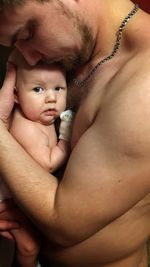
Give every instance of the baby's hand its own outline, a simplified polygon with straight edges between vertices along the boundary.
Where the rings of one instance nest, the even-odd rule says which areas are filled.
[[[73,122],[74,116],[74,112],[71,111],[71,110],[67,110],[63,112],[60,114],[61,124],[60,122],[59,135],[59,139],[62,139],[68,142],[70,142],[72,131]]]

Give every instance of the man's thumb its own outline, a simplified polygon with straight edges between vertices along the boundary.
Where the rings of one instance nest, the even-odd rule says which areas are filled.
[[[16,70],[14,65],[10,63],[7,63],[7,68],[5,78],[3,85],[1,89],[4,92],[2,93],[6,95],[9,94],[9,96],[11,92],[13,93],[16,81]]]

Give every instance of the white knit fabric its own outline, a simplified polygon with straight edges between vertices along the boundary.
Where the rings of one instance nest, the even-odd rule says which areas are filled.
[[[73,112],[70,110],[66,110],[60,114],[61,124],[60,122],[59,135],[59,139],[62,139],[66,141],[70,142],[72,132],[72,128],[74,116],[74,112]]]

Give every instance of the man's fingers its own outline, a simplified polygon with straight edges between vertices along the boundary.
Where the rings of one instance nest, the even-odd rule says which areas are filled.
[[[1,220],[0,223],[0,234],[2,230],[3,231],[10,230],[21,228],[20,227],[19,223],[15,222],[16,221]]]
[[[10,54],[8,60],[8,62],[13,63],[11,64],[15,64],[14,65],[19,67],[21,63],[22,66],[22,63],[26,60],[24,58],[18,50],[18,49],[15,48]]]
[[[16,79],[16,72],[15,68],[12,64],[8,64],[7,72],[6,73],[4,82],[2,87],[0,91],[0,118],[5,124],[7,128],[9,125],[10,117],[14,104],[14,90]]]
[[[6,231],[1,232],[0,230],[0,236],[1,236],[7,239],[15,241],[14,237],[13,236],[10,232]]]
[[[3,85],[1,89],[3,93],[3,94],[8,95],[6,94],[10,95],[10,91],[12,94],[14,91],[15,84],[16,80],[16,70],[14,65],[10,63],[7,64],[7,69],[5,79]]]

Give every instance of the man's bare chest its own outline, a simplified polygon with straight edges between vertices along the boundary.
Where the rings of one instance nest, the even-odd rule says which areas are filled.
[[[73,105],[75,108],[76,113],[74,123],[72,135],[72,146],[73,148],[80,138],[86,131],[89,127],[91,127],[94,122],[96,118],[97,114],[101,112],[102,105],[103,101],[105,98],[105,93],[107,90],[107,86],[106,81],[102,83],[96,82],[98,83],[92,84],[83,88],[77,88],[78,92],[77,91],[73,92],[72,98],[73,100]]]
[[[84,98],[81,102],[76,113],[73,127],[72,138],[72,146],[73,148],[80,138],[92,124],[93,124],[96,117],[98,111],[99,111],[101,104],[101,98],[99,94],[95,98],[93,94],[90,94]]]
[[[81,87],[77,87],[73,86],[69,91],[69,106],[73,107],[76,112],[75,120],[74,121],[73,134],[73,138],[72,142],[74,146],[84,132],[93,124],[98,113],[101,112],[102,107],[104,102],[107,97],[108,92],[114,91],[113,90],[113,83],[114,77],[117,71],[117,69],[112,66],[112,67],[108,72],[107,66],[105,69],[105,67],[93,77],[91,79],[85,86]]]

